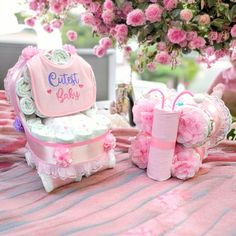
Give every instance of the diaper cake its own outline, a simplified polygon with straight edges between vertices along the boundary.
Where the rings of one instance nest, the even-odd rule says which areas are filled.
[[[154,180],[162,181],[174,177],[185,180],[194,177],[201,167],[203,161],[207,156],[209,150],[225,139],[231,125],[231,116],[228,109],[220,98],[214,95],[202,94],[193,94],[189,91],[184,91],[178,94],[175,90],[165,89],[160,89],[156,88],[151,90],[138,100],[133,107],[134,121],[140,130],[137,136],[132,140],[129,152],[132,160],[139,168],[147,169],[147,175]]]
[[[27,151],[25,155],[28,164],[36,168],[46,191],[49,192],[58,187],[76,181],[80,181],[83,176],[88,176],[98,171],[108,168],[113,168],[116,162],[113,150],[115,146],[115,138],[110,132],[110,120],[105,116],[97,113],[95,108],[96,94],[96,84],[92,68],[88,63],[77,54],[75,48],[69,45],[66,45],[61,49],[49,51],[41,50],[30,46],[24,49],[15,66],[9,70],[7,75],[4,81],[6,93],[10,102],[14,107],[17,117],[15,123],[15,128],[26,133],[27,141],[26,147]]]

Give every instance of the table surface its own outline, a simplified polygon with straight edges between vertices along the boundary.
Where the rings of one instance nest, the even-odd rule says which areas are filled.
[[[58,235],[62,236],[71,235],[90,235],[94,236],[107,235],[149,235],[187,236],[204,235],[221,236],[236,235],[236,162],[232,162],[235,158],[223,157],[224,161],[212,161],[204,164],[198,175],[191,179],[183,181],[172,178],[163,182],[158,182],[148,178],[145,171],[140,169],[133,165],[127,153],[117,154],[117,164],[115,168],[99,172],[87,178],[83,178],[81,182],[73,183],[57,189],[50,194],[46,193],[36,170],[27,165],[23,155],[24,151],[22,147],[25,141],[23,135],[15,132],[12,126],[14,115],[12,109],[1,98],[5,97],[0,93],[0,235],[22,235],[26,236],[31,235]]]

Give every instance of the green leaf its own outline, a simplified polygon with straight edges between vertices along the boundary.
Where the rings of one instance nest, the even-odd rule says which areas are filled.
[[[229,11],[229,15],[231,20],[229,21],[233,21],[232,20],[236,15],[236,3]]]
[[[225,22],[225,20],[223,19],[217,18],[211,22],[211,25],[216,27],[220,29],[221,29]]]
[[[125,0],[117,0],[115,1],[117,5],[119,8],[123,5],[124,1]]]
[[[180,13],[181,9],[176,9],[172,11],[171,14],[174,18],[181,16],[180,15]]]
[[[217,1],[215,0],[207,0],[207,3],[210,8],[214,6],[215,6]]]

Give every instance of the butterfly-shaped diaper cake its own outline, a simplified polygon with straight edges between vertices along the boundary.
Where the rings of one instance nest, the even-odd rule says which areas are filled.
[[[134,121],[139,129],[139,133],[132,142],[129,152],[132,160],[139,168],[147,169],[147,175],[151,178],[160,181],[167,180],[172,176],[183,180],[191,178],[197,173],[201,166],[203,159],[207,157],[209,150],[217,145],[221,141],[225,139],[231,125],[231,116],[229,110],[218,96],[205,94],[193,94],[189,91],[184,91],[178,94],[175,90],[155,88],[151,90],[138,100],[133,107]]]
[[[25,155],[28,164],[36,168],[46,191],[49,192],[58,187],[76,181],[80,181],[83,176],[88,176],[98,171],[108,168],[113,168],[116,162],[113,150],[115,146],[115,138],[110,132],[110,120],[105,116],[97,113],[95,108],[96,94],[96,84],[93,71],[90,65],[82,58],[77,54],[75,48],[70,45],[66,45],[61,49],[48,51],[35,48],[30,46],[24,49],[15,66],[9,70],[4,82],[6,93],[11,103],[14,107],[17,117],[15,123],[15,127],[19,130],[24,130],[27,138],[27,142],[26,147],[27,151]]]

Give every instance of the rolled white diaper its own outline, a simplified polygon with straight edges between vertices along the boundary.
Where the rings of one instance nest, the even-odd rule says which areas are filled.
[[[42,122],[40,118],[30,118],[32,119],[28,119],[26,122],[28,126],[30,129],[37,124],[40,125],[42,125]]]
[[[49,141],[54,142],[56,140],[54,131],[48,127],[42,124],[40,125],[41,124],[36,124],[32,126],[31,129],[32,134],[40,139],[45,141]]]
[[[23,72],[23,75],[25,83],[28,83],[30,86],[30,78],[29,73],[27,68],[25,68]]]
[[[22,97],[20,100],[19,105],[22,112],[26,115],[30,115],[34,114],[36,110],[35,105],[33,101],[30,97],[26,96],[27,97]]]
[[[30,97],[32,96],[31,91],[31,87],[29,83],[27,82],[26,81],[24,77],[21,77],[16,83],[16,94],[20,97]]]
[[[56,140],[57,142],[66,143],[71,143],[75,141],[75,136],[71,130],[69,129],[59,129],[61,130],[56,130],[55,133]]]
[[[76,141],[84,141],[89,139],[92,138],[93,134],[92,130],[91,129],[79,128],[78,127],[74,129],[73,132],[75,136]]]

